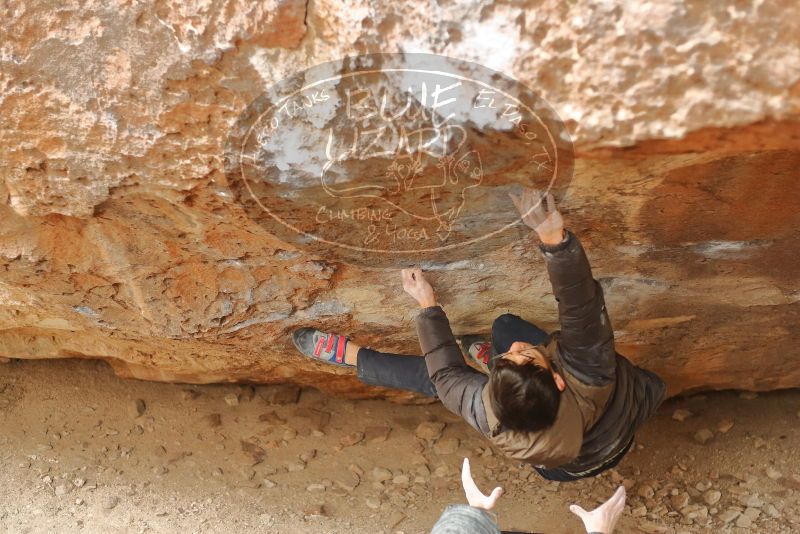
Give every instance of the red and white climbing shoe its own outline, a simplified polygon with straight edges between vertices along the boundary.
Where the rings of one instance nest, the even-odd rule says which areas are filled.
[[[292,335],[294,344],[299,351],[305,356],[321,362],[342,366],[352,366],[349,364],[345,363],[345,352],[348,339],[344,336],[339,335],[332,333],[327,333],[311,328],[306,327],[296,330]]]
[[[462,346],[463,351],[467,353],[471,361],[486,373],[489,374],[489,362],[493,354],[492,344],[485,336],[477,335],[467,335],[461,337],[459,340]]]

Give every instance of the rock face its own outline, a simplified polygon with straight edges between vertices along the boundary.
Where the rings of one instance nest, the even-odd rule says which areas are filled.
[[[10,3],[0,13],[0,23],[5,29],[0,46],[0,355],[19,358],[102,357],[121,375],[151,380],[199,382],[293,382],[353,396],[403,396],[362,386],[349,372],[321,367],[296,356],[287,333],[308,324],[349,333],[360,343],[395,351],[416,352],[412,301],[402,293],[397,272],[354,267],[294,249],[252,222],[229,196],[222,158],[227,132],[247,105],[272,84],[308,66],[350,55],[383,51],[430,52],[475,61],[517,79],[540,93],[565,121],[576,147],[575,175],[562,205],[570,227],[582,238],[606,297],[621,353],[666,377],[671,393],[702,388],[770,389],[800,385],[797,343],[800,333],[800,72],[800,5],[789,1],[728,5],[660,0],[635,6],[547,1],[498,3],[471,1],[433,8],[428,2],[389,3],[277,0],[204,0],[169,7],[159,2],[112,5],[106,2]],[[494,317],[507,310],[554,329],[556,316],[543,265],[531,238],[467,261],[432,266],[431,278],[458,334],[488,330]]]

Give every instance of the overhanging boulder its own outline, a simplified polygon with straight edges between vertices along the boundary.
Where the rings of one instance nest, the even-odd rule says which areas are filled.
[[[351,334],[357,342],[394,351],[416,352],[413,302],[402,292],[396,271],[368,269],[314,256],[267,233],[230,198],[222,158],[226,137],[241,111],[268,86],[308,66],[352,54],[412,45],[410,35],[418,35],[426,50],[483,63],[536,89],[564,119],[576,147],[575,172],[562,204],[569,227],[581,237],[606,295],[620,353],[665,377],[673,394],[688,390],[736,388],[760,390],[800,386],[796,341],[800,336],[800,118],[797,4],[763,5],[740,17],[712,6],[684,9],[658,1],[650,14],[548,1],[534,10],[502,5],[466,12],[428,13],[423,2],[376,6],[364,20],[330,2],[271,1],[258,3],[214,1],[168,13],[146,6],[107,9],[102,1],[72,10],[32,4],[5,11],[3,26],[18,29],[5,37],[0,78],[0,165],[0,355],[17,358],[103,358],[121,375],[150,380],[198,382],[293,382],[352,397],[405,395],[364,387],[349,372],[322,367],[296,356],[288,335],[297,326],[312,325]],[[487,331],[495,315],[509,311],[554,329],[556,309],[532,235],[513,244],[458,262],[428,265],[433,283],[457,333]]]

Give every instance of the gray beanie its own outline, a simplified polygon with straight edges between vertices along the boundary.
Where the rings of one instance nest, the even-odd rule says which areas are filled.
[[[462,504],[455,504],[447,507],[431,530],[431,534],[500,534],[500,530],[493,516],[485,510]]]

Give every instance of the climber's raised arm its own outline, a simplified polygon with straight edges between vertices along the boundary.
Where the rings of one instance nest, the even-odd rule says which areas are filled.
[[[417,332],[430,379],[434,385],[438,396],[446,408],[452,412],[462,416],[473,428],[483,433],[489,431],[481,399],[481,393],[487,381],[487,376],[468,366],[453,334],[447,317],[441,306],[437,305],[433,289],[420,269],[415,269],[404,269],[401,273],[404,290],[416,300],[421,308],[416,319]]]
[[[521,196],[511,196],[525,223],[536,231],[542,243],[540,247],[545,260],[554,295],[558,303],[560,330],[558,337],[558,346],[565,364],[570,367],[570,371],[587,384],[598,385],[613,380],[616,366],[613,330],[606,310],[602,287],[593,277],[586,254],[577,237],[564,229],[563,217],[557,209],[552,194],[545,195],[536,190],[525,189]]]

